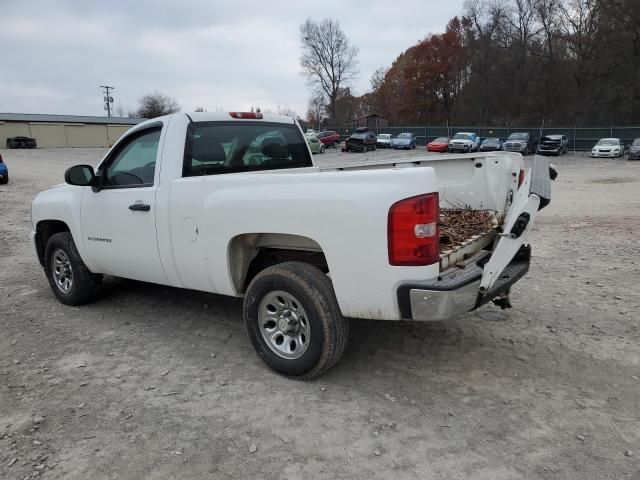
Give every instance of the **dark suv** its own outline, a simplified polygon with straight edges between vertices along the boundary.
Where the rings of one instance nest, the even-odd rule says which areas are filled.
[[[322,131],[324,132],[319,132],[316,136],[323,144],[327,146],[331,146],[337,148],[340,143],[340,136],[337,132],[333,131]]]
[[[541,138],[539,144],[537,148],[537,153],[543,155],[560,155],[568,153],[568,138],[564,135],[546,135]]]
[[[358,127],[355,131],[345,142],[344,152],[348,152],[352,151],[357,152],[365,152],[369,150],[376,150],[376,137],[375,133],[366,127]]]

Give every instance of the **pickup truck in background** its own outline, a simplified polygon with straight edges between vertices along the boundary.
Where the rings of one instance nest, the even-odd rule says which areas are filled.
[[[470,132],[457,132],[454,136],[449,142],[449,147],[448,145],[449,152],[460,152],[464,153],[475,152],[479,150],[480,143],[480,139],[476,133]]]
[[[535,153],[538,147],[539,142],[538,138],[527,132],[515,132],[511,134],[503,144],[503,149],[506,151],[522,153],[522,155],[527,155],[531,153]]]
[[[508,308],[510,287],[528,271],[532,251],[526,240],[538,211],[550,201],[550,168],[545,158],[537,158],[526,174],[521,155],[503,152],[382,159],[324,169],[314,164],[300,127],[293,118],[249,112],[204,112],[187,114],[178,113],[140,123],[128,130],[97,166],[78,165],[65,171],[65,183],[39,193],[32,203],[32,243],[55,296],[64,304],[79,305],[93,300],[100,291],[101,278],[105,275],[244,298],[243,313],[247,334],[260,357],[277,372],[303,378],[315,377],[338,362],[348,339],[348,318],[427,321],[452,319],[489,302]],[[442,248],[443,212],[455,204],[470,212],[488,212],[494,220],[490,227],[452,247]]]

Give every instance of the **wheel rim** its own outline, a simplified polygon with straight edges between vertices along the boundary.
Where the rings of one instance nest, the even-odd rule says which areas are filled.
[[[61,249],[56,249],[52,255],[51,268],[52,274],[56,285],[59,290],[64,293],[69,293],[73,286],[73,273],[68,255]]]
[[[264,296],[260,303],[258,319],[260,332],[266,344],[272,352],[282,358],[289,359],[298,359],[307,351],[310,341],[310,327],[307,315],[301,303],[292,295],[283,291],[271,291]]]

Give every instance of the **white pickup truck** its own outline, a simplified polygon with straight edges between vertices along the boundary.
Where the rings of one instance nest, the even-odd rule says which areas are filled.
[[[317,375],[338,362],[348,338],[348,318],[427,321],[454,318],[492,300],[503,307],[509,306],[509,288],[529,269],[530,249],[525,240],[539,209],[550,201],[550,174],[556,173],[543,158],[535,158],[533,168],[525,175],[522,155],[507,152],[430,156],[365,161],[340,167],[323,167],[314,163],[298,123],[287,117],[238,112],[175,114],[143,122],[130,130],[112,148],[96,168],[81,164],[65,171],[65,183],[37,194],[32,206],[32,243],[55,295],[63,304],[78,305],[92,300],[99,291],[103,274],[141,281],[244,298],[244,319],[249,338],[263,360],[278,372],[307,379]],[[491,212],[496,220],[492,228],[447,251],[440,248],[440,209],[454,205]]]

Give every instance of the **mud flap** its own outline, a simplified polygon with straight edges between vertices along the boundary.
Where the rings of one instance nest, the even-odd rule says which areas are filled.
[[[479,289],[479,294],[484,295],[490,290],[525,242],[539,210],[549,204],[551,195],[551,173],[548,159],[536,156],[533,161],[533,165],[519,189],[505,220],[503,231],[490,259],[485,265]]]

